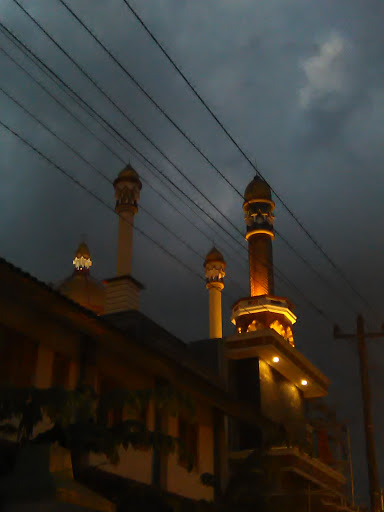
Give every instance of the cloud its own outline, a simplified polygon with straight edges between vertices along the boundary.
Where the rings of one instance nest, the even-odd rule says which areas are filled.
[[[344,93],[348,92],[348,51],[350,47],[350,43],[340,35],[336,33],[332,33],[326,41],[320,46],[317,54],[306,59],[302,64],[306,79],[306,84],[299,90],[299,102],[302,108],[307,109],[316,104],[322,104],[326,109],[331,109],[337,107]]]

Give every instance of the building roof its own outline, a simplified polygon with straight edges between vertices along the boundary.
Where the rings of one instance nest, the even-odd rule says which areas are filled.
[[[65,343],[60,345],[70,357],[78,357],[79,349],[78,344],[82,338],[91,348],[92,356],[102,358],[106,356],[116,358],[123,364],[134,361],[137,367],[169,381],[171,385],[180,385],[188,392],[192,392],[209,404],[218,408],[230,416],[239,418],[246,423],[268,429],[275,429],[275,423],[262,416],[245,402],[236,399],[224,389],[217,376],[195,360],[188,346],[139,312],[128,312],[127,317],[129,327],[122,325],[126,322],[120,317],[119,321],[111,315],[99,316],[66,297],[56,290],[0,257],[0,277],[3,285],[0,289],[0,304],[2,304],[0,322],[38,341],[43,335],[48,345],[57,346],[56,328],[62,338],[66,330]],[[136,335],[132,334],[136,328]],[[19,323],[22,316],[23,322]]]

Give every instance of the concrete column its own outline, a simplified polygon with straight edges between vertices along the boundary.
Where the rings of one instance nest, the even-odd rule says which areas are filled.
[[[222,338],[222,301],[221,296],[222,290],[224,286],[223,283],[217,283],[214,282],[206,284],[209,291],[209,332],[210,338]]]
[[[132,259],[133,237],[133,230],[134,214],[128,211],[124,211],[119,214],[118,242],[117,263],[117,276],[130,275],[132,270]]]
[[[272,249],[272,239],[270,235],[266,234],[259,234],[257,233],[251,236],[248,241],[249,245],[250,286],[252,297],[265,295],[274,294],[273,256]]]
[[[206,280],[206,286],[209,291],[209,326],[210,338],[222,338],[222,307],[221,294],[224,287],[224,281],[226,264],[221,253],[215,248],[213,248],[207,255],[204,263]]]

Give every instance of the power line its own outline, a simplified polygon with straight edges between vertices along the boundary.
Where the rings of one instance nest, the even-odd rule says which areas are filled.
[[[140,90],[186,139],[190,143],[215,171],[232,187],[242,199],[244,195],[235,187],[189,137],[165,111],[153,98],[125,67],[120,62],[113,54],[63,0],[58,0],[109,56]],[[226,215],[222,213],[206,195],[202,193],[186,175],[143,131],[103,90],[97,83],[52,37],[22,6],[23,11],[71,61],[111,102],[147,141],[157,149],[160,153],[188,182],[194,189],[198,190],[202,197],[237,231],[242,235],[241,232]],[[340,295],[340,290],[333,285],[309,262],[307,258],[303,257],[289,241],[275,228],[275,233],[281,238],[286,245],[316,276],[334,292]],[[272,188],[271,188],[280,201],[284,205],[281,199]],[[20,6],[19,0],[14,0],[15,3]],[[342,296],[343,303],[346,297]],[[264,179],[260,173],[258,174]]]
[[[125,142],[131,149],[143,159],[174,187],[179,192],[190,201],[223,231],[238,244],[245,249],[240,243],[227,229],[222,226],[195,201],[188,196],[183,190],[141,152],[131,143],[88,103],[70,86],[61,78],[48,66],[24,43],[10,30],[0,21],[0,26],[14,40],[24,48],[38,61],[40,65],[44,67],[60,84],[70,91],[73,96],[91,112],[90,116],[95,116],[111,129],[115,135]],[[196,186],[192,183],[197,192],[205,198],[205,197]],[[212,202],[213,207],[223,216],[226,217],[216,207]],[[241,235],[242,234],[235,225],[230,220],[230,222]],[[179,169],[175,167],[177,171]],[[183,175],[181,171],[179,172]]]
[[[125,164],[125,160],[112,148],[108,145],[93,131],[84,123],[63,103],[55,96],[40,82],[11,56],[7,51],[0,47],[0,52],[8,58],[48,95],[70,115],[77,122],[90,133],[123,164]],[[192,225],[209,240],[211,241],[212,237],[204,231],[189,217],[177,207],[148,181],[142,176],[141,178],[146,185],[154,191],[158,195],[172,208]],[[150,167],[140,160],[140,164],[146,168],[157,180],[159,178]],[[176,196],[195,214],[197,214],[187,202],[181,197]],[[203,222],[211,229],[212,229],[204,218],[200,217]],[[159,181],[165,186],[170,190],[170,188],[165,182]],[[223,238],[222,240],[226,243],[228,242]],[[80,103],[79,105],[84,108]],[[90,114],[86,111],[88,115]],[[69,94],[65,91],[66,94]],[[97,119],[98,122],[101,122]]]
[[[177,64],[150,30],[143,20],[133,8],[127,0],[122,0],[160,50],[187,85],[200,102],[206,109],[227,136],[255,171],[257,175],[267,183],[271,190],[282,205],[320,252],[360,299],[373,311],[372,307],[365,297],[360,293],[343,271],[326,252],[312,234],[308,230],[294,212],[288,206],[282,198],[272,186],[268,182],[240,145],[227,129],[193,85],[189,79],[185,75]],[[235,187],[231,184],[233,188]]]
[[[22,7],[18,0],[13,0],[31,20],[49,39],[75,66],[97,89],[102,94],[103,94],[128,122],[147,140],[177,171],[223,218],[237,231],[241,233],[233,222],[224,214],[220,210],[193,182],[180,168],[177,164],[164,153],[161,149],[132,119],[112,98],[88,72],[50,35],[32,15]],[[62,0],[57,0],[63,3],[63,4],[94,38],[96,38],[76,15]],[[127,72],[129,76],[140,89],[144,91],[138,82]],[[112,57],[118,62],[106,48],[100,43],[105,50]],[[164,112],[166,116],[168,115]]]
[[[113,186],[113,181],[109,178],[99,169],[88,160],[72,146],[63,139],[54,131],[44,123],[36,116],[27,109],[14,97],[0,86],[0,91],[26,113],[36,122],[58,140],[74,154],[100,176],[109,184]],[[184,241],[181,237],[176,235],[171,229],[162,222],[141,204],[141,210],[145,212],[149,217],[160,225],[164,229],[177,238],[191,251],[200,258],[203,259],[200,253],[193,248],[188,242]]]
[[[117,215],[113,207],[112,207],[72,175],[61,166],[56,163],[18,133],[16,132],[0,119],[0,125],[11,133],[50,164],[56,169],[63,174],[66,178],[70,180],[90,195],[110,211]],[[197,272],[175,256],[174,254],[169,251],[161,244],[135,225],[133,225],[133,228],[144,237],[151,241],[155,245],[171,258],[179,263],[179,264],[205,282],[205,279]]]
[[[73,95],[79,99],[88,109],[110,127],[113,132],[123,140],[137,153],[159,172],[190,200],[202,211],[237,243],[242,249],[247,250],[234,236],[201,208],[196,202],[192,200],[175,184],[160,170],[155,166],[107,121],[92,107],[69,86],[48,66],[18,38],[2,23],[0,21],[0,26],[15,40],[23,47],[27,49],[29,54],[32,54],[36,60],[65,87],[69,89]],[[278,277],[289,286],[297,291],[315,311],[328,320],[323,311],[319,308],[309,299],[306,296],[297,285],[288,278],[275,265],[275,269],[278,273],[277,277]],[[242,232],[230,221],[229,221],[241,235],[242,237]],[[197,191],[204,196],[198,188],[194,186]],[[213,205],[219,212],[222,216],[226,217]]]
[[[64,145],[66,147],[89,167],[106,181],[108,184],[113,186],[113,181],[91,162],[87,159],[72,146],[68,143],[46,124],[30,111],[0,85],[0,91],[8,98],[12,101],[30,117]],[[204,260],[204,257],[192,246],[150,212],[150,211],[141,204],[140,209],[142,211],[169,233],[189,249],[193,254],[197,255],[200,260]],[[241,288],[241,285],[232,278],[230,278],[235,284]],[[148,185],[151,186],[146,180],[142,180]]]

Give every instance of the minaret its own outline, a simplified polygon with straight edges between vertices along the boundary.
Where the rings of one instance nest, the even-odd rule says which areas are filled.
[[[138,211],[138,202],[140,195],[142,184],[136,171],[128,164],[119,174],[114,183],[116,203],[115,210],[119,216],[118,244],[117,263],[117,276],[130,275],[132,266],[133,227],[134,217]]]
[[[222,338],[222,311],[221,294],[224,287],[224,281],[226,264],[221,253],[215,247],[214,246],[207,255],[204,263],[206,280],[206,286],[209,291],[209,320],[210,338]]]
[[[244,195],[243,209],[245,213],[246,233],[245,237],[248,242],[250,277],[250,297],[238,300],[233,307],[232,314],[232,321],[236,326],[238,333],[242,333],[264,329],[272,328],[287,340],[292,346],[294,345],[292,327],[296,320],[291,302],[286,297],[278,297],[274,295],[274,282],[272,244],[274,237],[274,217],[273,213],[275,206],[269,185],[257,175],[247,186]]]
[[[126,311],[139,309],[139,304],[140,290],[144,287],[131,276],[132,266],[133,236],[133,230],[134,218],[138,210],[138,203],[142,186],[141,182],[137,173],[129,163],[119,174],[117,178],[114,182],[115,195],[116,201],[115,210],[119,217],[118,236],[117,265],[116,277],[105,281],[106,287],[106,314],[118,313]]]

